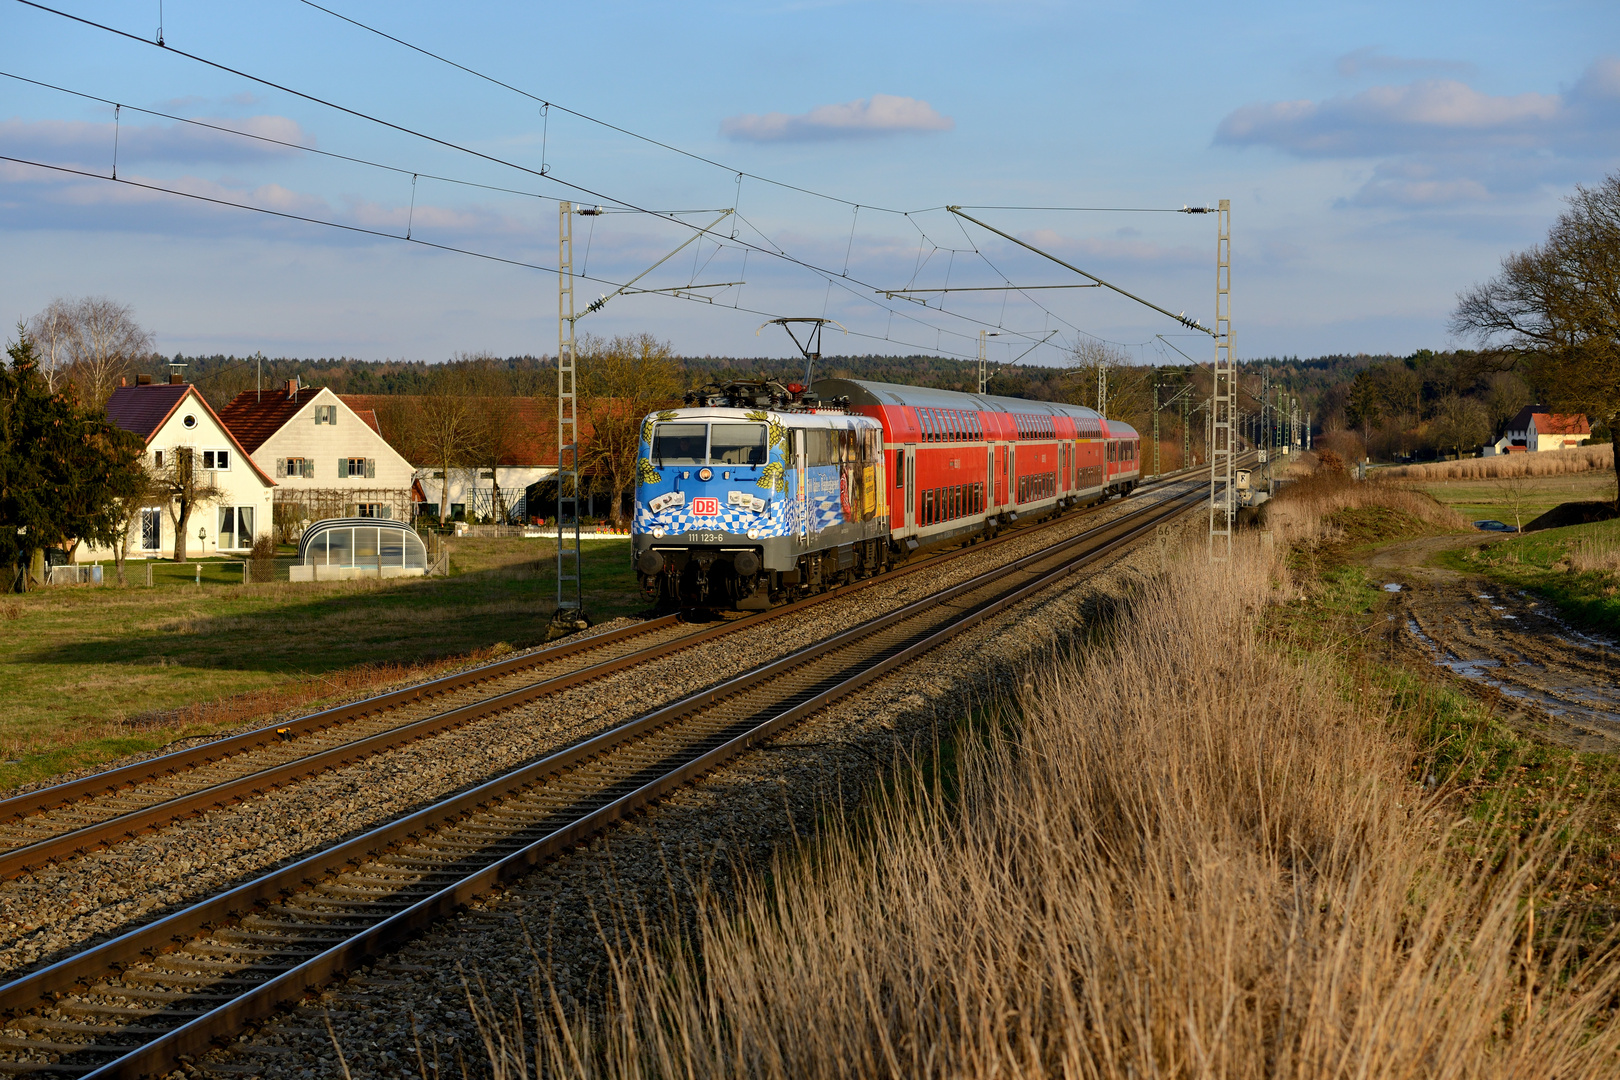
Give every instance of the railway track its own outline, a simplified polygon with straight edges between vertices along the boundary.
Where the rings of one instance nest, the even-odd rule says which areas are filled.
[[[1177,493],[679,700],[602,734],[0,986],[0,1012],[11,1018],[0,1035],[0,1073],[124,1077],[161,1073],[413,934],[498,883],[526,870],[982,621],[1147,534],[1167,520],[1201,503],[1203,490]]]
[[[261,794],[599,679],[874,585],[935,568],[952,559],[1025,536],[1040,524],[1018,527],[984,544],[948,551],[784,607],[708,625],[686,623],[674,615],[557,645],[299,718],[288,723],[261,728],[0,801],[0,880],[5,880]]]

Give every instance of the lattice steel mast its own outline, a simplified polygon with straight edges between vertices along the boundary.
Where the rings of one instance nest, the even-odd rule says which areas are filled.
[[[1233,359],[1230,302],[1230,201],[1222,198],[1218,205],[1218,229],[1214,357],[1211,405],[1209,553],[1212,559],[1225,559],[1230,556],[1235,512],[1236,402],[1236,373]]]
[[[557,484],[557,598],[553,624],[570,629],[588,621],[583,610],[579,508],[579,471],[575,331],[576,320],[572,268],[572,220],[575,209],[570,201],[559,202],[557,405],[558,462],[555,477]],[[565,538],[565,519],[572,517],[572,538]]]

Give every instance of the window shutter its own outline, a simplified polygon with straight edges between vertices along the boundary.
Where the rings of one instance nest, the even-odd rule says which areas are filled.
[[[313,459],[304,459],[302,463],[302,475],[306,478],[313,478]]]
[[[340,479],[348,477],[348,459],[340,457],[337,474]]]
[[[370,479],[375,478],[375,459],[366,459],[366,478]]]
[[[279,457],[276,461],[276,477],[281,478],[286,476],[286,460]]]

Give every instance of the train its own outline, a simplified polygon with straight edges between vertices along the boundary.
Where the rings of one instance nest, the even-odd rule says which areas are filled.
[[[1081,406],[859,380],[819,379],[811,386],[771,381],[714,382],[686,395],[684,407],[651,413],[641,422],[630,555],[643,593],[657,604],[759,611],[884,571],[922,549],[991,538],[1020,518],[1041,518],[1131,492],[1140,482],[1140,438],[1132,426]]]

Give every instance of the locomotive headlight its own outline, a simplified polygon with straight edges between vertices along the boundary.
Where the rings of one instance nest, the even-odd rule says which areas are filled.
[[[707,468],[703,468],[698,471],[698,478],[703,481],[707,481],[712,479],[713,473],[711,469]]]
[[[751,540],[757,540],[760,534],[758,528],[753,529],[749,529],[746,535]]]
[[[651,535],[656,539],[662,539],[666,534],[665,530],[661,527],[654,527],[651,531]]]

